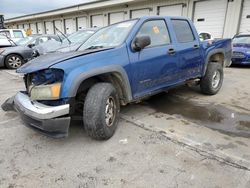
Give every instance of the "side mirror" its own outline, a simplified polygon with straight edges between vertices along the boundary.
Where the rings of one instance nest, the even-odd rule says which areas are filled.
[[[149,36],[138,36],[140,37],[136,37],[133,43],[132,48],[136,51],[140,51],[145,48],[145,47],[150,45],[151,44],[151,40]]]
[[[34,44],[29,44],[27,46],[30,48],[32,48],[36,45]]]

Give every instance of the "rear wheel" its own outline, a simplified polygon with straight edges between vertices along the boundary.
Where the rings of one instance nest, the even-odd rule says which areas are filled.
[[[98,83],[91,87],[86,96],[84,104],[83,117],[84,124],[87,134],[93,138],[99,140],[104,140],[108,139],[113,136],[118,124],[119,118],[120,107],[118,94],[117,94],[116,90],[112,84],[108,83]]]
[[[20,67],[21,67],[21,66],[24,62],[23,58],[20,56],[16,54],[11,54],[7,56],[5,60],[5,64],[8,69],[16,69]]]
[[[202,78],[200,84],[201,92],[208,95],[212,95],[217,94],[220,89],[222,85],[223,81],[224,74],[223,73],[223,68],[221,64],[216,62],[213,62],[209,63],[207,68],[205,76]]]

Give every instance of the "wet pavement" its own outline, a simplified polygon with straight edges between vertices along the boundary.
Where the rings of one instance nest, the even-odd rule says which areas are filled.
[[[173,115],[178,118],[179,117],[186,119],[197,124],[211,128],[233,136],[237,136],[246,137],[250,138],[250,115],[246,113],[240,113],[231,109],[225,107],[225,106],[217,104],[200,102],[180,98],[175,95],[173,91],[169,93],[166,93],[157,95],[142,103],[144,105],[154,109],[157,112],[165,113],[166,114]]]

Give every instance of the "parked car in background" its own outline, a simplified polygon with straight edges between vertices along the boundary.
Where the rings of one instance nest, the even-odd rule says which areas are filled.
[[[86,41],[76,52],[56,53],[41,56],[20,67],[17,72],[23,74],[26,87],[25,91],[19,92],[2,105],[3,110],[7,110],[14,106],[27,126],[53,137],[63,137],[68,135],[71,118],[76,116],[83,120],[86,131],[92,138],[103,140],[108,139],[114,134],[119,120],[120,106],[137,101],[149,96],[192,81],[200,85],[201,92],[208,95],[213,95],[220,91],[223,81],[223,68],[231,59],[231,39],[218,40],[208,45],[206,41],[201,42],[192,21],[183,17],[172,17],[150,16],[117,23],[106,27],[99,30]]]
[[[34,52],[33,47],[34,47],[47,41],[59,41],[60,39],[55,35],[34,35],[36,36],[31,36],[21,39],[16,42],[10,47],[1,47],[0,50],[0,67],[6,66],[7,68],[11,69],[15,69],[19,67],[26,62],[30,60],[34,57]]]
[[[15,42],[21,39],[22,38],[23,38],[27,37],[26,32],[24,30],[20,29],[0,29],[0,34],[3,35],[4,35],[11,39]]]
[[[232,60],[232,64],[250,65],[250,33],[248,34],[240,34],[235,36],[232,41],[233,45],[233,51]]]
[[[15,45],[13,41],[10,40],[10,39],[3,35],[0,35],[0,48],[6,47],[10,47],[14,45]]]
[[[63,40],[59,41],[49,41],[40,45],[36,46],[34,49],[36,50],[37,56],[39,55],[43,55],[47,53],[52,53],[56,51],[61,49],[64,52],[70,51],[74,51],[83,43],[92,35],[99,29],[95,28],[89,28],[91,29],[86,29],[80,30],[68,36],[64,35],[63,38]]]

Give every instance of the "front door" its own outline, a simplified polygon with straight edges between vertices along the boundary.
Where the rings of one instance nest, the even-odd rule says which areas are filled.
[[[142,50],[138,52],[131,52],[130,55],[131,66],[133,71],[132,90],[135,98],[141,97],[149,93],[154,92],[166,86],[171,85],[178,82],[178,78],[175,76],[178,70],[178,60],[177,56],[173,50],[174,48],[173,44],[171,42],[165,19],[153,19],[145,22],[139,30],[136,36],[140,36],[144,35],[151,37],[151,44]]]

